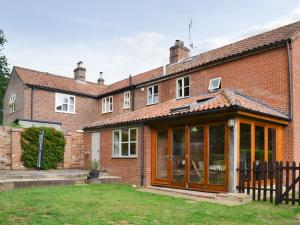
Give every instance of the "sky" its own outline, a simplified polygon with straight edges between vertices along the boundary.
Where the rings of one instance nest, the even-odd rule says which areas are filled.
[[[78,61],[82,61],[87,70],[87,80],[95,82],[99,76],[99,71],[103,72],[106,85],[136,74],[167,64],[169,59],[169,49],[174,43],[177,38],[188,44],[189,40],[188,26],[192,18],[191,39],[194,45],[193,55],[231,43],[252,35],[278,27],[295,21],[300,20],[300,2],[292,0],[260,0],[244,1],[232,0],[188,1],[164,0],[140,1],[128,0],[124,1],[76,0],[28,0],[24,1],[16,0],[0,0],[0,29],[4,30],[7,41],[4,51],[11,68],[14,65],[64,76],[73,77],[73,71]]]

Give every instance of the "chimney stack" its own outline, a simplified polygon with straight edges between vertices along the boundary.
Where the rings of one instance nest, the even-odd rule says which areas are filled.
[[[184,46],[184,42],[180,40],[176,40],[174,46],[170,47],[170,64],[177,63],[182,61],[188,58],[189,58],[190,50],[190,49]]]
[[[86,68],[83,67],[83,62],[81,61],[80,60],[77,64],[77,68],[74,69],[74,79],[76,80],[85,81],[86,72]]]
[[[97,79],[98,84],[103,85],[104,85],[105,80],[104,80],[103,76],[103,72],[100,72],[99,75],[98,81]]]

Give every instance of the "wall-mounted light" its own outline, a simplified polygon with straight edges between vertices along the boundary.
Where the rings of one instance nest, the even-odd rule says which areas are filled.
[[[235,120],[233,119],[229,119],[228,122],[227,126],[230,128],[234,127],[235,123]]]
[[[142,86],[141,91],[144,91],[144,87],[143,88]]]
[[[194,132],[198,132],[199,129],[198,128],[194,126],[195,127],[192,127],[191,131]]]

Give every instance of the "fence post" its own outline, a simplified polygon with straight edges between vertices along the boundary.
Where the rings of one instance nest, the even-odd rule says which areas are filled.
[[[263,172],[264,176],[264,188],[263,195],[263,199],[264,203],[266,201],[267,189],[267,177],[268,165],[266,161],[264,163],[263,170],[264,174]]]
[[[286,162],[286,185],[285,183],[286,191],[287,191],[289,187],[289,162]],[[287,204],[288,204],[289,198],[288,194],[285,201],[286,203]]]
[[[279,195],[279,200],[281,204],[282,202],[282,194],[283,180],[283,163],[284,162],[280,161],[280,187],[279,192],[280,190]]]
[[[252,200],[254,201],[256,197],[255,198],[256,192],[256,168],[255,161],[253,161],[253,186],[252,190],[253,188],[252,195]]]
[[[294,187],[293,185],[292,192],[292,205],[295,205],[295,189],[296,183],[295,183],[296,177],[296,163],[297,162],[293,161],[292,168],[292,183],[295,184]]]
[[[280,181],[280,166],[278,161],[276,162],[275,173],[276,177],[275,184],[275,204],[278,205],[280,201],[279,198]]]
[[[250,195],[250,187],[251,173],[251,161],[248,161],[247,164],[246,168],[247,166],[247,194]]]
[[[274,169],[274,165],[272,161],[268,166],[269,166],[269,171],[270,187],[270,202],[273,203],[273,183],[274,175],[273,177],[274,173],[273,175]]]

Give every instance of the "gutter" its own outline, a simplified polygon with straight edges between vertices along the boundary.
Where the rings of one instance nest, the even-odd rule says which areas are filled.
[[[292,120],[293,118],[293,101],[292,96],[293,98],[293,93],[292,86],[293,88],[292,77],[292,71],[291,54],[291,39],[287,40],[286,43],[287,54],[288,62],[288,86],[289,104],[289,119]]]
[[[144,146],[144,123],[142,123],[141,130],[142,128],[141,135],[141,186],[145,186],[144,185],[145,170],[144,172],[145,165],[145,161]]]

